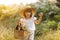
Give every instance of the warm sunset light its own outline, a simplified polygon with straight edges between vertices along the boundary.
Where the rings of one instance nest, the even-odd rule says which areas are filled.
[[[38,1],[39,0],[0,0],[0,4],[8,5],[13,4],[18,4],[23,3],[24,5],[27,4],[34,3]]]

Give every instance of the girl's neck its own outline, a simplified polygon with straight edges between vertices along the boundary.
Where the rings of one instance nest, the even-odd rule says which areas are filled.
[[[25,17],[25,19],[30,19],[32,17],[27,18],[29,17]]]

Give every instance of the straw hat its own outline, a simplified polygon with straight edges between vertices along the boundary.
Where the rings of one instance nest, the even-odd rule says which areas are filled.
[[[30,7],[26,7],[20,11],[20,16],[24,17],[24,12],[25,14],[26,10],[31,10],[33,16],[35,13],[35,9]]]

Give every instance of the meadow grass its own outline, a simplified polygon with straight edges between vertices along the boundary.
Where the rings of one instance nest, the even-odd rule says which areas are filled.
[[[54,31],[46,32],[48,33],[41,35],[43,36],[35,36],[35,40],[60,40],[60,30],[55,31],[53,32]],[[8,29],[4,27],[0,27],[0,40],[15,40],[14,37],[13,29],[11,28]]]
[[[18,17],[14,18],[15,17],[12,17],[8,19],[3,20],[5,21],[0,21],[0,40],[15,40],[14,37],[14,28],[16,27],[18,19]],[[43,26],[43,22],[40,26],[38,25],[36,25],[37,31],[35,33],[35,40],[60,40],[60,32],[59,27],[60,29],[60,22],[59,25],[57,26],[59,26],[58,30],[54,31],[50,30],[48,32],[48,28],[46,28],[48,26],[44,24]],[[45,25],[46,27],[44,27]]]

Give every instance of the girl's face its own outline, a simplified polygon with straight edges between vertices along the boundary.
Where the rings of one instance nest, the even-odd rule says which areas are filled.
[[[25,12],[25,16],[26,18],[30,18],[32,14],[31,12]]]

